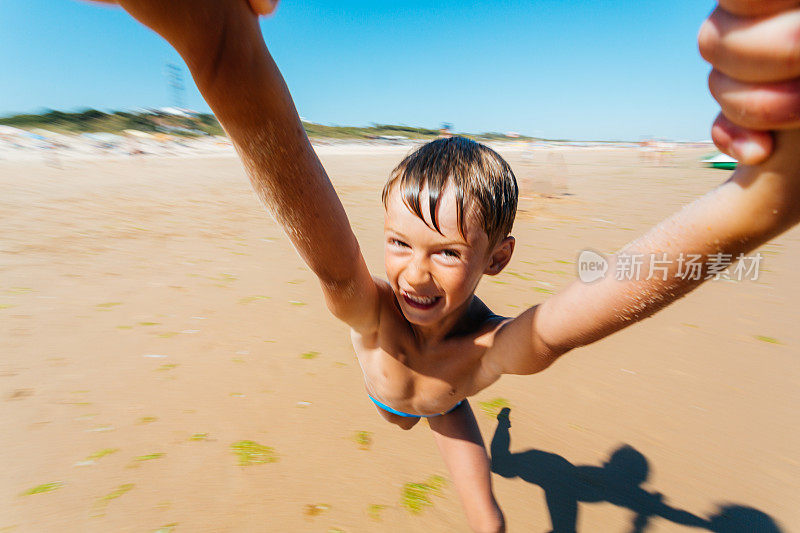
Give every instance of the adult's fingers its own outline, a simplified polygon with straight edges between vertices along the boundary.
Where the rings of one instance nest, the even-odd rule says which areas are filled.
[[[733,14],[748,16],[757,16],[768,15],[800,5],[800,0],[719,0],[719,6],[723,9]]]
[[[709,88],[712,95],[721,106],[723,114],[731,121],[743,127],[758,130],[792,129],[800,127],[800,79],[771,83],[750,83],[737,81],[716,70],[712,70],[709,79]]]
[[[788,80],[800,76],[800,7],[771,16],[754,18],[734,15],[718,7],[701,27],[698,36],[698,43],[701,55],[718,70],[735,79],[751,82],[771,82]]]
[[[279,0],[249,0],[250,5],[255,14],[260,15],[268,15],[273,13],[277,6]]]
[[[772,134],[768,132],[749,130],[735,124],[726,118],[723,114],[719,114],[712,128],[712,138],[717,147],[723,152],[735,158],[741,163],[748,165],[760,164],[768,158],[773,151],[774,143]]]

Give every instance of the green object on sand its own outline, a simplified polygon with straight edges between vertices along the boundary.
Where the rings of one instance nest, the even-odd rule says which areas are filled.
[[[442,496],[442,489],[446,482],[442,476],[437,475],[433,475],[425,483],[406,483],[403,487],[401,505],[407,509],[411,514],[419,514],[423,511],[425,507],[433,506],[433,501],[430,495]]]
[[[272,447],[264,446],[253,441],[243,440],[235,443],[231,445],[232,450],[239,456],[239,466],[247,466],[257,464],[273,463],[278,461],[278,456]]]
[[[738,164],[737,160],[725,154],[720,153],[712,157],[707,158],[702,161],[703,163],[712,168],[726,170],[734,170]]]

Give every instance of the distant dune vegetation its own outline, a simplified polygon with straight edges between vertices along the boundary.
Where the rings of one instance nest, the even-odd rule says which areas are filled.
[[[59,133],[74,134],[100,132],[120,134],[127,130],[135,130],[152,133],[161,132],[192,137],[207,135],[226,135],[213,114],[185,112],[178,110],[151,110],[135,112],[116,111],[104,112],[93,108],[75,112],[68,112],[49,110],[40,114],[19,114],[0,118],[0,124],[25,129],[43,129]],[[304,121],[303,125],[310,138],[318,138],[362,140],[375,139],[433,139],[440,135],[440,130],[401,125],[375,124],[367,127],[345,126],[329,126]],[[468,137],[485,141],[510,139],[508,134],[487,132],[479,134],[459,133]],[[529,136],[513,136],[519,140],[532,140]]]

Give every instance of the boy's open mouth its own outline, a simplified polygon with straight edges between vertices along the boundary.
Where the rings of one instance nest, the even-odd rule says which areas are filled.
[[[419,309],[430,309],[436,305],[441,300],[442,296],[425,297],[409,295],[406,291],[402,291],[401,293],[404,300],[409,306]]]

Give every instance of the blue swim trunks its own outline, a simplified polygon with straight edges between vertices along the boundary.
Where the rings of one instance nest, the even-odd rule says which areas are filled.
[[[418,418],[422,417],[427,418],[438,416],[449,413],[457,408],[462,404],[464,400],[459,401],[454,407],[444,413],[439,413],[431,415],[417,415],[405,413],[394,409],[383,403],[377,400],[368,394],[369,397],[375,405],[384,410],[391,413],[404,417],[414,418]]]

